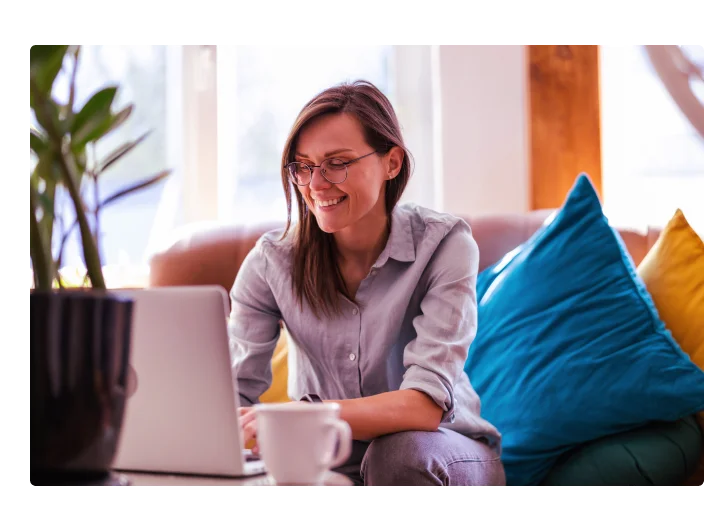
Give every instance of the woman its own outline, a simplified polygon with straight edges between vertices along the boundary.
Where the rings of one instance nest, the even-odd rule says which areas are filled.
[[[291,373],[289,393],[295,399],[339,402],[342,418],[350,424],[355,442],[352,456],[341,470],[359,484],[376,485],[504,485],[505,479],[500,457],[500,433],[480,416],[480,402],[462,368],[477,325],[475,286],[479,252],[468,225],[459,218],[411,205],[397,206],[412,170],[395,112],[387,98],[372,84],[360,81],[329,88],[312,99],[300,113],[284,146],[282,179],[288,206],[287,228],[262,235],[244,262],[233,286],[230,336],[239,387],[245,440],[256,438],[256,419],[250,407],[271,384],[270,362],[283,321],[288,332]],[[291,187],[295,192],[300,222],[291,230]]]

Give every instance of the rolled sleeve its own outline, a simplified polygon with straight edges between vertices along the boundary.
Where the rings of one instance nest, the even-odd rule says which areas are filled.
[[[458,221],[438,246],[428,266],[428,288],[420,304],[422,314],[412,320],[417,336],[405,346],[403,361],[405,370],[400,389],[414,389],[426,393],[443,411],[441,422],[453,422],[455,415],[454,385],[462,374],[470,345],[476,334],[477,324],[476,279],[478,270],[479,250],[468,225],[463,221]]]
[[[236,381],[241,405],[248,406],[258,403],[260,396],[270,387],[272,380],[271,360],[281,331],[279,322],[282,317],[266,277],[267,271],[267,261],[261,238],[244,260],[238,273],[230,293],[231,309],[228,325],[229,342],[233,377]]]

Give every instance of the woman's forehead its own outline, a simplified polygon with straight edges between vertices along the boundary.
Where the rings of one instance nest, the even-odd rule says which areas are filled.
[[[299,134],[296,150],[296,154],[314,157],[323,157],[327,154],[344,149],[349,149],[357,151],[366,147],[362,126],[356,118],[347,113],[339,114],[325,115],[315,118],[305,125]]]

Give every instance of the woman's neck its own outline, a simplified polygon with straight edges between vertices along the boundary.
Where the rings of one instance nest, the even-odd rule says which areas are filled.
[[[390,231],[389,219],[384,210],[383,214],[370,213],[353,225],[334,234],[341,265],[347,265],[359,269],[369,269],[377,259],[386,245]]]

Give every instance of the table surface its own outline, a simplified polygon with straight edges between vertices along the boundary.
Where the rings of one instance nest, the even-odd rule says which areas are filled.
[[[176,475],[153,473],[126,472],[120,471],[116,473],[118,477],[124,477],[129,481],[130,485],[143,486],[255,486],[259,485],[268,486],[277,485],[269,475],[261,475],[253,477],[239,478]],[[347,477],[339,473],[329,472],[325,475],[324,486],[350,486],[354,483]]]

